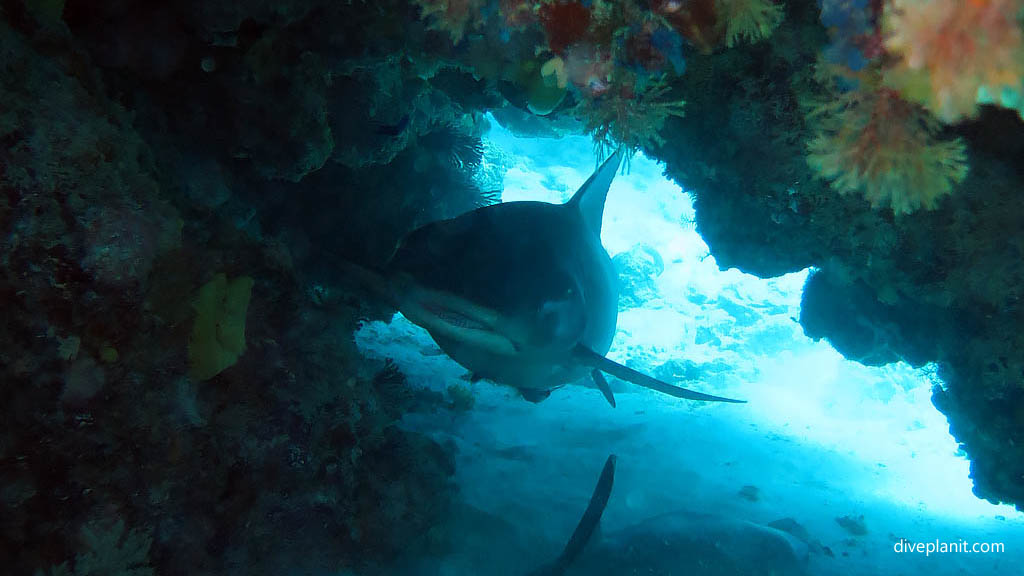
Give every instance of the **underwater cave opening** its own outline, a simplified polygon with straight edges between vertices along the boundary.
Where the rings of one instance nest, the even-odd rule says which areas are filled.
[[[872,368],[844,358],[826,342],[808,339],[798,322],[801,292],[810,270],[765,280],[733,269],[721,271],[695,227],[693,202],[656,162],[637,153],[627,173],[614,180],[605,207],[602,241],[620,272],[622,284],[617,334],[608,357],[698,391],[746,399],[746,405],[702,404],[678,400],[613,382],[620,405],[610,409],[596,389],[567,385],[539,404],[526,403],[513,391],[483,381],[470,384],[463,369],[443,355],[425,332],[397,315],[391,323],[369,322],[356,335],[358,345],[370,356],[393,358],[412,384],[451,394],[450,386],[470,388],[473,406],[456,414],[409,415],[404,423],[456,446],[457,481],[463,503],[514,528],[524,548],[556,555],[584,508],[605,455],[612,451],[620,456],[615,487],[601,526],[607,531],[677,509],[764,524],[784,518],[794,519],[810,533],[819,553],[811,553],[808,573],[886,574],[901,563],[940,574],[996,570],[1023,558],[1024,516],[1009,506],[991,504],[972,495],[968,462],[949,433],[946,419],[931,403],[932,386],[941,385],[931,367],[916,369],[901,363]],[[566,201],[595,168],[592,142],[584,136],[549,139],[516,137],[492,120],[480,175],[503,186],[502,200]],[[979,558],[896,558],[892,544],[898,540],[1004,542],[1006,553]],[[479,542],[476,557],[464,546],[458,559],[448,558],[450,574],[481,569],[473,562],[494,562],[494,550]],[[507,545],[503,547],[509,575],[530,566]]]

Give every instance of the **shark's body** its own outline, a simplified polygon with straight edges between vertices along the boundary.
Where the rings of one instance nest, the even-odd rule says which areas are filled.
[[[615,403],[601,371],[674,396],[700,400],[730,401],[665,384],[605,358],[616,330],[618,286],[616,271],[599,238],[606,194],[620,164],[622,152],[615,153],[589,178],[569,202],[560,205],[540,202],[512,202],[483,207],[457,217],[425,225],[405,236],[383,272],[396,304],[406,317],[427,330],[443,351],[477,377],[519,388],[525,398],[539,402],[553,389],[591,374],[609,401]]]

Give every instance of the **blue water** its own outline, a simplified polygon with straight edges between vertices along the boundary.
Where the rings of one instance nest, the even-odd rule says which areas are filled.
[[[691,199],[652,161],[638,155],[611,186],[601,238],[612,257],[643,243],[658,252],[665,267],[633,306],[620,309],[619,329],[608,357],[648,372],[684,375],[687,388],[749,400],[747,405],[701,405],[617,384],[618,408],[612,409],[596,389],[567,385],[540,404],[525,403],[514,391],[482,381],[470,385],[465,370],[442,354],[426,333],[398,315],[391,323],[367,323],[357,334],[357,344],[370,356],[393,358],[414,385],[445,392],[451,384],[469,386],[476,402],[468,412],[409,415],[402,424],[455,446],[459,505],[446,530],[455,534],[455,552],[421,558],[404,569],[409,574],[524,574],[557,556],[581,516],[608,453],[619,456],[615,484],[599,530],[570,574],[977,574],[1014,574],[1024,560],[1024,514],[977,499],[971,492],[968,461],[959,455],[944,418],[930,403],[931,387],[939,384],[929,366],[918,371],[900,363],[874,369],[845,360],[825,342],[806,339],[798,323],[800,291],[808,272],[763,280],[735,270],[720,270],[694,227]],[[565,201],[596,165],[589,138],[518,139],[495,125],[488,137],[485,173],[504,182],[503,200]],[[929,552],[935,544],[952,543],[968,552]],[[896,551],[920,544],[928,553]]]

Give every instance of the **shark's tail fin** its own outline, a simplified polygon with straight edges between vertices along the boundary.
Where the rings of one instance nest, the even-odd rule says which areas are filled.
[[[560,556],[552,563],[531,572],[529,576],[562,576],[569,567],[580,555],[597,527],[609,499],[613,484],[616,456],[613,454],[608,456],[597,484],[585,511],[570,539]]]

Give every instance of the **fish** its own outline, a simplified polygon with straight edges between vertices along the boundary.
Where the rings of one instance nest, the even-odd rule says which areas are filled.
[[[407,319],[425,329],[445,354],[467,369],[474,379],[484,379],[513,387],[528,401],[541,402],[554,390],[589,376],[614,408],[616,401],[603,373],[680,399],[737,403],[744,401],[697,392],[664,382],[606,358],[616,331],[618,308],[618,276],[600,237],[606,194],[625,156],[621,148],[605,160],[567,202],[560,204],[532,201],[508,202],[481,207],[450,219],[427,223],[404,236],[373,284],[384,286],[395,306]]]

